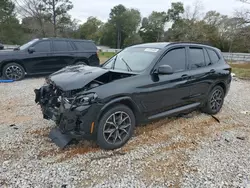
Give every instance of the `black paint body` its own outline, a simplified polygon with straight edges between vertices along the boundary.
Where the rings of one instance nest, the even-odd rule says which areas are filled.
[[[160,48],[159,52],[148,68],[139,73],[118,71],[110,69],[104,69],[101,67],[67,67],[59,72],[52,74],[48,80],[65,93],[82,88],[94,79],[106,80],[105,76],[111,76],[115,77],[119,75],[119,79],[114,79],[111,81],[86,91],[81,91],[78,93],[96,93],[98,97],[96,101],[89,105],[80,106],[72,110],[68,109],[71,107],[61,102],[58,114],[72,120],[69,124],[59,125],[60,129],[64,129],[64,133],[71,133],[76,136],[77,134],[81,137],[90,138],[96,138],[96,132],[98,128],[98,122],[103,113],[109,108],[120,103],[127,105],[134,113],[136,118],[137,124],[145,123],[151,120],[173,115],[187,111],[193,110],[203,106],[207,98],[210,91],[217,85],[221,86],[227,94],[230,87],[231,79],[231,68],[225,61],[218,49],[212,47],[199,44],[183,43],[154,43],[150,44],[143,44],[134,46],[129,48],[145,47],[154,48]],[[157,64],[168,51],[180,47],[185,48],[186,54],[186,65],[185,70],[171,74],[165,75],[157,74]],[[193,70],[189,69],[189,47],[196,48],[201,48],[204,50],[211,49],[215,51],[219,57],[219,61],[213,64]],[[40,94],[42,89],[36,91],[37,93],[37,102],[41,98]],[[91,122],[95,122],[94,132],[91,134]],[[47,119],[51,119],[51,115],[46,116]],[[76,125],[77,120],[82,123]],[[64,128],[68,126],[67,131]],[[46,114],[45,110],[43,113]]]

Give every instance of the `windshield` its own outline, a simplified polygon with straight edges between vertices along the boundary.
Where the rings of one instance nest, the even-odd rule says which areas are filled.
[[[24,50],[31,46],[33,44],[40,39],[34,39],[25,44],[19,47],[19,50]]]
[[[143,48],[137,47],[139,48],[132,47],[131,48],[127,48],[120,52],[120,53],[113,57],[104,64],[103,67],[104,68],[112,69],[117,70],[137,72],[140,72],[146,69],[151,63],[156,56],[160,49],[154,48]]]

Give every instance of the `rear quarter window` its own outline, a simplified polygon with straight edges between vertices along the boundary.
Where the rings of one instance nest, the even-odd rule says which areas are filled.
[[[97,51],[97,48],[95,44],[91,42],[73,41],[75,42],[73,42],[76,47],[78,51],[86,51],[84,50],[89,51]]]
[[[212,64],[217,63],[220,59],[220,58],[217,53],[213,50],[211,49],[207,49],[207,51],[208,53]]]

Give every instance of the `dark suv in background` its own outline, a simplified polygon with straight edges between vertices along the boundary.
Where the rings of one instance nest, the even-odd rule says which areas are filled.
[[[0,50],[3,50],[4,49],[4,45],[0,43]]]
[[[38,74],[45,74],[52,73],[66,66],[70,65],[74,65],[83,64],[91,66],[99,66],[99,61],[97,48],[94,42],[89,40],[77,40],[73,39],[53,38],[44,38],[42,39],[35,39],[17,48],[12,51],[4,51],[0,52],[0,77],[2,73],[2,75],[5,79],[20,80],[24,78],[25,74],[29,75]]]

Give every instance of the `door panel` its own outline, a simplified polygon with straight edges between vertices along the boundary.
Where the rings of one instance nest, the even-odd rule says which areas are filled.
[[[27,71],[30,73],[37,73],[50,72],[50,65],[53,59],[52,58],[50,54],[51,54],[51,46],[50,41],[46,40],[44,41],[40,41],[34,44],[32,47],[34,47],[34,52],[31,53],[27,52],[28,53],[26,58],[24,59],[24,63],[28,65],[29,66],[27,66],[29,70]]]
[[[141,106],[144,112],[148,114],[148,115],[152,115],[158,113],[180,106],[187,104],[188,104],[188,101],[186,100],[189,96],[189,87],[187,84],[188,77],[186,77],[182,78],[183,73],[175,73],[177,74],[169,75],[152,75],[152,76],[145,79],[145,85],[141,86],[140,88],[140,92],[137,96],[137,97],[140,101]]]
[[[142,84],[138,88],[139,92],[137,93],[136,98],[137,102],[141,104],[141,108],[147,117],[148,116],[163,112],[189,103],[188,99],[190,94],[190,89],[187,83],[189,78],[189,74],[186,70],[186,51],[184,46],[180,48],[175,48],[168,51],[165,55],[157,64],[155,69],[158,70],[158,67],[162,65],[168,65],[172,67],[174,73],[170,75],[160,75],[156,73],[151,74],[144,77],[139,83]]]
[[[210,86],[213,82],[213,76],[215,72],[213,68],[213,66],[209,66],[210,62],[207,52],[202,48],[198,47],[190,47],[188,50],[188,63],[190,78],[189,76],[188,84],[191,85],[190,96],[190,100],[194,102],[200,101],[206,96],[209,91]]]
[[[52,57],[53,55],[53,60],[51,65],[53,72],[54,72],[68,65],[70,65],[74,63],[75,57],[74,58],[75,53],[73,48],[69,42],[68,41],[60,40],[54,40],[52,43],[52,47],[53,52]]]

